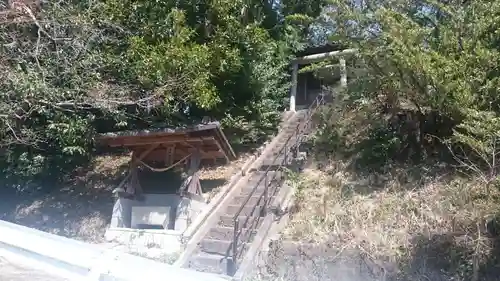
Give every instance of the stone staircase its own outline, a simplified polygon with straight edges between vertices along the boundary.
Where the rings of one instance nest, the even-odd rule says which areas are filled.
[[[218,222],[211,226],[207,233],[201,238],[195,249],[182,266],[188,268],[199,271],[220,274],[233,275],[237,269],[238,262],[245,253],[254,238],[267,210],[263,207],[266,196],[262,196],[265,191],[266,181],[268,186],[267,202],[271,202],[279,190],[284,180],[284,172],[279,167],[285,156],[285,145],[289,138],[295,136],[297,125],[307,117],[307,109],[295,112],[283,126],[277,140],[268,152],[263,154],[260,162],[251,170],[246,182],[242,184],[240,189],[220,210],[218,217]],[[232,242],[234,235],[234,218],[239,211],[238,217],[240,230],[237,252],[238,261],[233,262],[233,247]],[[287,153],[287,164],[291,162],[291,153]],[[288,152],[291,147],[286,147]],[[247,197],[252,193],[251,197]]]

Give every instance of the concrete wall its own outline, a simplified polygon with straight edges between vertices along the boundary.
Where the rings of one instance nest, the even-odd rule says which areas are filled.
[[[148,253],[155,249],[161,250],[162,253],[167,254],[171,254],[178,253],[181,249],[182,244],[181,241],[181,233],[174,230],[142,230],[127,228],[114,228],[110,227],[106,232],[105,237],[106,241],[115,243],[119,245],[123,245],[125,248],[125,252],[136,253]]]
[[[175,230],[182,232],[184,232],[187,228],[203,210],[207,207],[207,203],[197,201],[186,198],[182,198],[177,206],[175,224]]]
[[[173,194],[144,194],[144,201],[139,201],[122,198],[118,198],[115,203],[110,226],[105,235],[107,241],[125,245],[134,245],[138,247],[148,247],[152,245],[156,248],[161,248],[173,253],[179,250],[181,245],[181,236],[186,229],[203,210],[208,207],[206,203],[193,200]],[[141,224],[162,225],[167,229],[138,229]]]
[[[152,225],[157,226],[162,229],[173,229],[175,222],[175,206],[132,206],[131,223],[131,228],[138,229],[147,228],[143,226]]]
[[[179,204],[180,198],[178,195],[172,194],[144,194],[144,200],[142,201],[133,200],[122,198],[117,199],[114,205],[110,227],[125,228],[132,228],[132,207],[163,207],[174,208]],[[165,210],[164,208],[161,209]]]

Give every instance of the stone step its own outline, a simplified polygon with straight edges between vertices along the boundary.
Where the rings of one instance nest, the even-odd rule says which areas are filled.
[[[219,220],[218,225],[224,227],[234,227],[234,216],[225,215],[221,215]],[[245,220],[248,217],[244,216],[239,216],[238,218],[240,222],[241,221]]]
[[[204,253],[220,255],[227,257],[232,257],[233,250],[232,247],[232,241],[219,240],[213,239],[203,239],[200,243],[200,250],[204,252]],[[249,244],[247,243],[239,243],[237,251],[240,252],[245,252],[248,248]]]
[[[269,154],[263,159],[265,159],[269,160],[270,159],[280,158],[284,157],[285,153],[284,147],[282,150],[282,147],[276,147],[278,148],[273,148]],[[287,150],[290,151],[290,149]]]
[[[247,196],[247,195],[252,193],[253,189],[255,188],[255,184],[249,184],[245,186],[240,190],[240,196]],[[265,183],[260,183],[262,184],[259,184],[252,195],[253,196],[260,196],[265,190],[265,186],[264,188]]]
[[[271,153],[264,158],[263,161],[268,161],[276,159],[277,162],[283,162],[278,160],[282,159],[280,160],[284,159],[284,151],[275,150],[277,151],[272,151],[272,153]]]
[[[294,139],[294,137],[290,138],[290,135],[291,136],[295,136],[296,135],[296,131],[294,130],[295,131],[288,132],[284,134],[276,141],[275,145],[272,150],[280,149],[280,148],[286,144],[290,144],[292,142],[289,142],[290,139],[293,141]]]
[[[295,133],[287,136],[287,138],[277,144],[278,148],[284,147],[286,143],[286,146],[289,147],[293,145],[299,140],[301,139],[301,138],[300,134],[298,137]]]
[[[285,152],[284,150],[282,151],[277,151],[272,154],[267,155],[263,160],[264,161],[276,161],[276,163],[282,163],[285,157]],[[293,153],[292,149],[288,149],[286,152],[287,157],[290,158],[292,157]]]
[[[259,166],[259,171],[281,171],[285,168],[290,165],[291,161],[289,160],[287,161],[264,161],[262,162],[260,168]]]
[[[263,194],[266,190],[265,189],[265,183],[263,182],[257,186],[253,185],[250,185],[242,187],[238,196],[247,196],[252,193],[252,197],[258,197]],[[275,180],[275,181],[270,182],[268,186],[268,196],[271,197],[274,195],[275,191],[279,190],[281,186],[282,185],[280,181]],[[250,206],[251,205],[247,203],[246,205]],[[263,199],[262,201],[262,205],[264,203]]]
[[[284,157],[285,156],[274,157],[276,156],[272,156],[268,158],[266,158],[262,161],[261,166],[274,166],[285,165],[286,163]],[[287,157],[292,158],[292,156],[291,154]]]
[[[279,138],[278,137],[278,142],[281,141],[285,141],[288,137],[289,136],[296,133],[297,131],[297,127],[298,123],[293,123],[292,125],[282,129],[280,132],[281,134]]]
[[[221,215],[219,222],[219,226],[228,227],[234,227],[234,216],[224,215],[222,217]],[[238,218],[241,224],[247,222],[247,225],[250,225],[256,221],[254,220],[258,220],[262,218],[258,216],[249,217],[245,216],[239,216]],[[245,227],[245,225],[241,225],[244,227]],[[248,217],[248,222],[247,220]]]
[[[205,252],[201,252],[196,255],[190,258],[188,264],[188,268],[198,271],[211,273],[218,274],[231,274],[232,268],[232,260],[230,257],[226,257],[221,255],[204,253]]]
[[[246,186],[252,185],[252,187],[260,181],[263,177],[267,176],[268,178],[269,179],[278,178],[281,174],[283,172],[279,171],[273,171],[271,170],[267,172],[267,174],[266,175],[265,171],[259,170],[255,170],[251,175],[248,181],[248,185]],[[261,182],[264,183],[264,181]]]
[[[262,165],[261,165],[258,170],[254,171],[249,180],[248,179],[248,183],[252,184],[253,183],[257,183],[263,178],[267,176],[268,178],[268,180],[274,180],[278,179],[283,175],[283,171],[271,170],[267,171],[267,175],[266,172],[266,170],[262,170]]]
[[[262,191],[266,186],[266,179],[264,178],[259,182],[256,181],[255,183],[250,182],[242,187],[241,189],[241,193],[248,194],[255,186]],[[285,178],[284,168],[279,168],[281,169],[280,174],[276,174],[272,176],[268,176],[267,181],[267,186],[274,186],[279,185]],[[261,166],[260,168],[262,172],[267,171],[265,170],[269,171],[268,168],[271,169],[274,167],[279,167],[277,166],[270,166],[272,167],[265,166]]]
[[[256,189],[255,194],[254,192],[253,196],[259,196],[264,192],[266,185],[270,187],[278,185],[282,180],[283,179],[282,174],[268,173],[267,178],[267,179],[263,176],[252,178],[244,185],[242,187],[240,192],[240,196],[244,196],[251,193],[253,189]]]
[[[232,253],[232,246],[234,235],[234,217],[239,210],[246,199],[248,194],[253,194],[243,208],[238,218],[240,230],[238,238],[238,248],[239,254],[243,254],[255,237],[258,228],[262,222],[261,210],[264,203],[262,195],[266,188],[266,182],[268,183],[269,199],[270,203],[273,199],[273,193],[277,193],[282,182],[284,172],[280,170],[279,171],[269,170],[266,175],[265,168],[271,166],[278,166],[282,164],[284,157],[283,151],[285,144],[289,150],[295,136],[297,126],[305,117],[305,111],[296,111],[279,131],[281,135],[275,142],[276,144],[270,148],[270,152],[262,162],[261,166],[253,168],[249,179],[242,187],[239,195],[235,196],[225,210],[224,215],[220,216],[218,223],[210,229],[203,239],[198,244],[198,253],[190,257],[186,266],[194,270],[219,274],[233,275],[236,269],[231,257]],[[286,143],[292,137],[292,142]]]
[[[291,145],[295,144],[295,136],[293,136],[289,141],[289,136],[287,136],[286,139],[284,139],[276,144],[271,150],[272,153],[275,154],[281,150],[284,149],[285,143],[288,149]]]
[[[291,136],[296,134],[297,132],[296,128],[294,128],[284,132],[277,140],[275,144],[275,147],[280,147],[286,143],[290,137]]]
[[[284,171],[280,170],[273,170],[271,169],[267,170],[267,166],[261,165],[255,170],[254,170],[246,184],[245,183],[244,188],[252,188],[256,185],[258,184],[263,188],[265,185],[265,179],[267,176],[268,182],[268,183],[275,182],[279,182],[284,175]]]
[[[252,196],[250,198],[247,202],[246,205],[252,205],[252,206],[258,203],[261,203],[263,202],[264,198],[260,196],[260,192],[259,194],[255,194]],[[244,203],[248,196],[244,195],[238,195],[240,196],[235,196],[231,202],[232,205],[240,205]]]
[[[272,148],[280,148],[286,144],[288,145],[292,143],[297,137],[296,131],[289,133],[286,134],[275,143],[275,147]]]
[[[210,229],[208,234],[206,235],[204,239],[220,240],[227,241],[231,241],[233,240],[234,228],[232,227],[226,227],[218,226]],[[240,235],[240,241],[244,241],[245,240],[250,241],[256,233],[256,229],[251,231],[247,228],[243,228],[239,230],[241,231]]]
[[[294,122],[287,124],[287,126],[283,127],[280,132],[283,133],[288,134],[296,132],[297,129],[298,121],[294,121]]]
[[[212,254],[216,254],[226,256],[230,256],[232,252],[232,241],[225,240],[209,239],[204,239],[200,242],[199,246],[200,250],[206,253]]]
[[[262,191],[265,187],[267,183],[268,186],[278,183],[280,178],[276,176],[276,178],[274,178],[270,176],[268,176],[267,181],[265,177],[259,178],[255,178],[257,179],[249,181],[244,185],[241,187],[242,191],[244,191],[244,194],[248,194],[251,190],[255,188]]]
[[[248,204],[243,207],[243,208],[239,214],[241,216],[260,216],[261,207],[262,205],[257,206]],[[226,209],[224,215],[233,216],[240,210],[241,205],[229,205]]]
[[[288,149],[290,146],[295,144],[295,135],[290,138],[290,136],[287,136],[286,139],[283,140],[277,143],[276,144],[271,150],[274,153],[279,152],[285,145],[285,143]]]

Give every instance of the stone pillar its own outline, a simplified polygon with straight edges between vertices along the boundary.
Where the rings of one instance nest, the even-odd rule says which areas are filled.
[[[296,100],[297,88],[297,84],[298,68],[298,64],[295,62],[293,62],[292,76],[291,94],[290,99],[290,106],[289,110],[293,112],[295,111]]]
[[[340,65],[341,84],[342,87],[346,87],[347,85],[347,73],[346,62],[344,57],[340,57],[339,59]]]
[[[303,97],[303,101],[307,104],[305,105],[309,105],[310,100],[310,96],[308,92],[307,85],[308,75],[304,75],[304,84]]]

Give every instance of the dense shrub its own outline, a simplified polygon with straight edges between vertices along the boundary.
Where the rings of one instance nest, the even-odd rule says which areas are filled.
[[[256,142],[276,126],[287,93],[288,73],[287,69],[290,55],[305,42],[308,25],[319,13],[325,1],[311,0],[306,5],[301,1],[280,1],[280,5],[271,1],[144,1],[138,0],[114,1],[69,1],[47,2],[19,0],[0,3],[0,143],[2,150],[1,164],[7,177],[47,175],[58,178],[92,158],[94,146],[93,140],[96,133],[119,130],[171,126],[196,122],[207,116],[221,121],[229,132],[238,132],[231,139],[234,143],[243,146]]]
[[[359,54],[353,59],[352,66],[359,75],[351,81],[347,92],[337,97],[338,102],[327,109],[329,116],[324,124],[318,144],[324,142],[323,146],[347,148],[359,158],[372,163],[389,163],[394,160],[406,160],[420,161],[437,156],[446,156],[452,158],[470,169],[485,168],[496,170],[495,158],[500,128],[496,121],[500,113],[499,100],[499,69],[500,64],[498,22],[500,11],[500,1],[421,1],[407,0],[354,2],[349,0],[335,0],[329,13],[335,25],[335,35],[332,39],[359,50]]]

